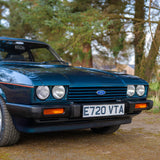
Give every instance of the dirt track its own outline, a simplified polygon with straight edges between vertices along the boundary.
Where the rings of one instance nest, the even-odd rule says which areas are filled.
[[[126,160],[160,160],[160,114],[143,113],[138,116],[134,118],[132,124],[124,125],[114,134],[110,135],[100,135],[94,134],[88,130],[82,130],[65,132],[55,133],[40,134],[30,135],[23,135],[19,144],[10,147],[6,147],[0,148],[0,160],[78,160]]]

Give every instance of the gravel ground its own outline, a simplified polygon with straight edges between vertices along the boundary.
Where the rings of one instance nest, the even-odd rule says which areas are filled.
[[[89,130],[83,130],[63,132],[52,133],[42,134],[33,134],[29,135],[27,134],[23,134],[20,142],[16,145],[8,147],[4,147],[0,148],[0,160],[159,160],[160,158],[160,114],[143,113],[133,118],[132,124],[122,125],[118,131],[111,135],[98,135],[93,133]]]

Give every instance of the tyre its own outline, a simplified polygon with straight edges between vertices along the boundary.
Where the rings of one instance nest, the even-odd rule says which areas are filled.
[[[0,96],[0,146],[9,146],[15,144],[17,141],[18,143],[19,137],[20,139],[20,134],[16,129],[14,125],[11,117],[6,107],[6,105],[3,99]]]
[[[110,126],[98,128],[91,128],[91,129],[94,133],[103,134],[111,134],[118,130],[120,126],[121,125],[113,125],[115,126]]]

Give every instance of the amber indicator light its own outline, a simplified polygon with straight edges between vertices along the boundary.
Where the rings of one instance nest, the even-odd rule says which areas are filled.
[[[44,109],[43,112],[44,115],[50,115],[59,114],[63,114],[64,113],[64,109],[63,108],[60,108],[56,109]]]
[[[136,109],[141,108],[142,109],[143,108],[147,108],[147,104],[145,103],[141,103],[143,104],[135,104],[135,107]]]

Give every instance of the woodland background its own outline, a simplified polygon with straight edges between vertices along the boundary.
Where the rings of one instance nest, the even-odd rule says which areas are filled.
[[[96,55],[102,59],[104,59],[112,64],[116,65],[119,63],[130,63],[131,57],[135,56],[135,75],[136,75],[150,82],[150,86],[154,93],[154,97],[159,104],[160,91],[160,13],[160,0],[0,0],[0,36],[5,36],[21,38],[35,39],[47,42],[60,54],[63,59],[70,62],[74,65],[78,65],[86,67],[93,67],[93,55]]]

